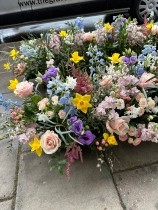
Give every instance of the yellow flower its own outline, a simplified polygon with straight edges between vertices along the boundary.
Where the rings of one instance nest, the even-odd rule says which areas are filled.
[[[151,30],[154,24],[151,22],[146,24],[146,28],[149,30]]]
[[[76,51],[70,55],[73,57],[69,59],[75,63],[77,63],[81,61],[82,60],[84,60],[83,56],[79,56],[78,53],[78,51]]]
[[[109,136],[109,134],[108,133],[104,133],[103,136],[106,141]]]
[[[15,80],[10,80],[10,85],[8,87],[9,90],[13,90],[14,91],[15,90],[17,85],[19,82],[17,79],[13,79]]]
[[[120,62],[121,62],[122,58],[121,58],[119,53],[113,53],[112,57],[107,57],[115,64],[116,64]]]
[[[65,30],[61,30],[59,34],[61,38],[62,37],[66,37],[67,36],[67,32]]]
[[[42,153],[42,148],[40,144],[40,140],[36,137],[33,139],[34,140],[28,143],[31,148],[31,152],[36,152],[36,154],[40,157]]]
[[[8,62],[4,64],[3,65],[3,66],[5,70],[9,70],[10,68],[10,63]]]
[[[10,58],[11,56],[13,60],[15,60],[19,53],[20,52],[14,49],[12,49],[9,54],[10,54]]]
[[[111,23],[106,23],[105,25],[104,23],[104,28],[109,32],[111,32],[113,28],[114,27],[109,24]]]
[[[76,94],[76,95],[74,99],[72,99],[72,104],[77,107],[77,109],[82,111],[83,113],[87,113],[87,109],[93,106],[89,103],[89,102],[91,98],[91,95],[86,94],[83,96],[77,93]]]
[[[118,144],[114,135],[110,135],[107,139],[107,141],[109,144],[110,145],[118,145]]]

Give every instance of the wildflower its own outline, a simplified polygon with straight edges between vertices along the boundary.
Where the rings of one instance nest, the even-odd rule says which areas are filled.
[[[6,70],[10,70],[10,63],[8,62],[4,64],[3,65],[4,69]]]
[[[31,152],[36,152],[36,154],[40,157],[42,153],[42,148],[40,144],[40,140],[36,137],[32,140],[34,141],[31,141],[28,143],[31,148]]]
[[[149,30],[151,30],[154,24],[151,22],[146,24],[146,28]]]
[[[107,139],[107,141],[109,144],[110,145],[118,145],[118,144],[114,135],[110,135]]]
[[[13,60],[15,60],[19,53],[20,52],[14,49],[12,49],[9,54],[10,54],[10,58],[11,56]]]
[[[83,56],[79,56],[78,53],[78,51],[76,51],[70,55],[73,57],[69,59],[75,63],[77,63],[81,61],[82,60],[84,60]]]
[[[86,94],[83,96],[77,93],[76,94],[76,95],[74,99],[72,99],[72,104],[77,107],[77,109],[81,110],[83,113],[87,113],[87,109],[93,106],[89,103],[89,102],[91,98],[91,95]]]
[[[122,59],[123,58],[121,58],[119,53],[113,53],[112,57],[108,57],[108,59],[109,59],[115,64],[120,63]]]
[[[61,30],[59,34],[61,38],[62,37],[66,37],[67,36],[67,32],[65,30]]]
[[[103,134],[104,140],[108,140],[107,139],[109,136],[109,134],[107,133],[105,133]]]
[[[113,28],[114,27],[109,24],[111,23],[106,23],[105,25],[104,23],[104,28],[109,32],[111,32]]]
[[[13,90],[14,91],[15,90],[17,85],[19,82],[17,79],[13,79],[15,80],[10,80],[10,85],[8,87],[9,90]]]

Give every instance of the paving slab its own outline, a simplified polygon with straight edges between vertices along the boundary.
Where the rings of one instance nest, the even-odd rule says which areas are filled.
[[[9,196],[12,196],[14,188],[15,172],[16,168],[17,154],[17,144],[13,144],[13,147],[11,151],[11,148],[7,148],[10,144],[9,145],[9,140],[5,140],[7,139],[3,140],[0,140],[0,162],[1,160],[0,169],[0,197],[1,199],[5,198]]]
[[[145,167],[138,169],[130,171],[128,171],[116,174],[114,176],[120,194],[125,205],[127,210],[158,210],[158,164],[155,164],[149,167]]]
[[[129,144],[125,142],[121,142],[118,146],[113,149],[113,172],[115,172],[128,169],[130,168],[134,168],[140,166],[147,165],[156,162],[158,162],[158,144],[150,142],[144,142],[137,146],[134,146]]]
[[[96,166],[96,157],[89,155],[84,159],[84,163],[77,162],[73,165],[73,169],[70,182],[68,181],[65,175],[60,175],[56,172],[49,170],[48,161],[50,159],[48,155],[44,155],[39,158],[34,154],[28,153],[30,154],[23,154],[20,163],[19,179],[18,183],[16,205],[15,210],[47,210],[45,209],[60,210],[62,209],[67,210],[122,210],[116,190],[111,178],[109,171],[106,167],[101,174]]]
[[[9,200],[8,201],[0,202],[0,210],[11,210],[11,202],[13,201]]]
[[[5,72],[0,72],[0,93],[5,93],[12,92],[7,88],[9,84],[9,80],[14,79],[14,76],[12,71],[9,71]]]

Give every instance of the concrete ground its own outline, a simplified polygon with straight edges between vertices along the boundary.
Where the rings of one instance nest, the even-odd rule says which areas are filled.
[[[27,148],[21,148],[16,141],[11,151],[8,147],[9,145],[9,140],[5,139],[6,140],[0,140],[0,210],[158,210],[158,144],[152,143],[144,143],[137,147],[126,144],[121,144],[113,150],[113,155],[114,159],[113,164],[113,171],[110,171],[108,167],[104,166],[101,173],[96,166],[96,157],[88,152],[84,156],[84,163],[76,162],[72,168],[71,182],[68,182],[66,176],[62,176],[52,170],[50,173],[48,164],[49,156],[45,155],[39,158],[34,154],[30,153]],[[9,79],[13,78],[12,73],[3,70],[2,65],[5,59],[0,53],[0,92],[3,93],[5,98],[14,98],[17,100],[7,89]],[[1,45],[0,50],[7,50],[7,45]],[[17,43],[9,44],[9,46],[17,45]]]

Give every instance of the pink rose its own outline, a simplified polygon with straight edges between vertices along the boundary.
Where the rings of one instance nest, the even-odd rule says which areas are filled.
[[[156,105],[154,100],[150,97],[149,96],[147,103],[148,103],[148,107],[149,109],[153,109],[155,106]]]
[[[52,154],[56,152],[61,145],[61,141],[58,136],[58,135],[54,133],[54,131],[47,130],[41,137],[40,142],[41,146],[43,150],[46,154]]]
[[[21,98],[25,98],[29,96],[29,94],[30,96],[33,90],[33,86],[34,84],[32,82],[24,81],[22,82],[21,82],[16,85],[16,90],[15,88],[14,93],[20,97]]]
[[[45,106],[49,104],[49,99],[48,98],[44,98],[40,101],[39,101],[37,105],[38,105],[39,110],[41,110],[41,111],[45,109],[47,107]]]
[[[139,102],[139,106],[142,108],[146,108],[148,105],[146,98],[140,98]]]
[[[113,85],[112,80],[112,76],[110,75],[108,76],[104,76],[102,80],[101,80],[99,84],[101,84],[99,85],[105,88],[109,88],[112,87],[112,83]]]
[[[119,140],[122,141],[126,141],[128,139],[128,135],[127,134],[125,135],[119,136]]]
[[[143,88],[147,88],[153,85],[156,80],[157,79],[152,77],[154,77],[155,75],[150,73],[144,72],[141,77],[139,81],[138,86],[142,87]],[[153,78],[154,79],[150,79],[152,78]]]
[[[83,41],[90,41],[90,43],[93,39],[94,35],[92,33],[88,32],[86,33],[85,33],[82,35]]]
[[[109,121],[109,119],[106,123],[106,126],[107,130],[111,133],[115,133],[120,136],[122,136],[126,135],[129,129],[129,127],[126,120],[120,117],[121,118],[114,119],[116,120]]]
[[[60,110],[58,114],[58,115],[60,119],[64,119],[66,115],[66,111],[65,113],[64,110]]]

